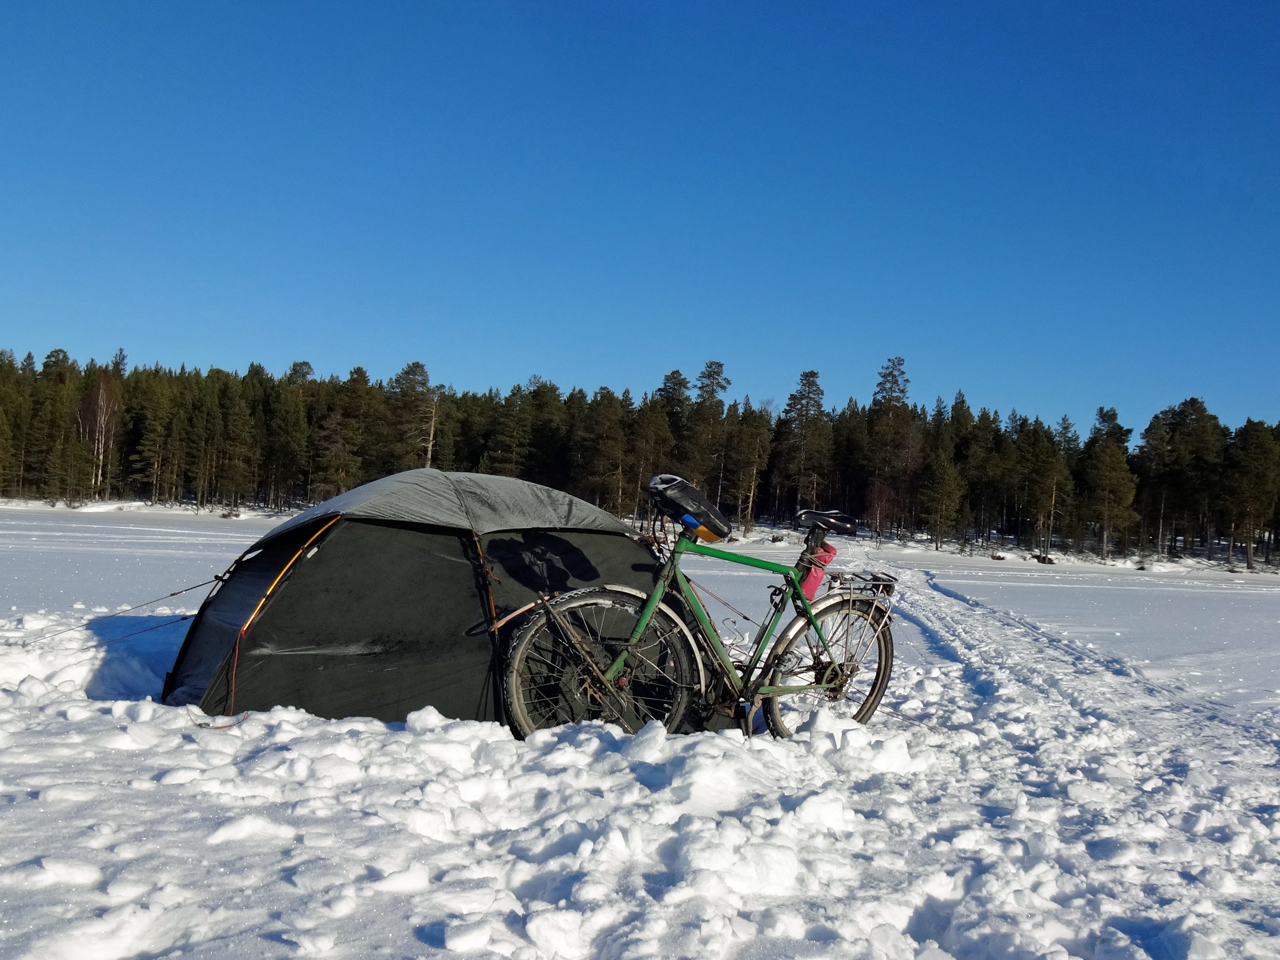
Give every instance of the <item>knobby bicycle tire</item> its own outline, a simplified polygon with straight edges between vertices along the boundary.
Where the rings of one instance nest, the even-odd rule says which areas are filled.
[[[590,588],[569,593],[540,605],[515,634],[506,663],[504,690],[509,722],[516,735],[522,738],[539,729],[594,720],[614,723],[633,734],[654,719],[672,733],[690,732],[699,728],[703,690],[701,664],[684,627],[666,606],[658,607],[635,646],[627,646],[646,598],[611,588]],[[603,675],[625,647],[629,650],[626,669],[615,681],[605,684]]]
[[[776,686],[834,683],[830,689],[802,691],[764,698],[761,708],[770,731],[777,737],[788,737],[820,706],[843,703],[856,721],[864,723],[873,715],[884,694],[892,673],[893,643],[886,610],[871,599],[844,592],[826,595],[811,605],[831,652],[827,652],[806,617],[796,616],[779,637],[774,669],[764,685]]]

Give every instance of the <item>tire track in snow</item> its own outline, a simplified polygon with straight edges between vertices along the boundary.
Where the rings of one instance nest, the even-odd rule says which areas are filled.
[[[959,653],[965,667],[965,689],[955,692],[960,699],[976,693],[973,729],[991,743],[998,735],[1023,757],[1016,778],[1030,807],[1061,804],[1052,822],[1059,863],[1074,878],[1088,877],[1085,889],[1123,894],[1126,884],[1139,892],[1113,898],[1130,902],[1129,910],[1110,919],[1097,913],[1098,930],[1088,945],[1105,956],[1215,956],[1223,948],[1230,956],[1270,955],[1255,939],[1257,931],[1277,932],[1280,907],[1273,883],[1277,849],[1275,750],[1271,738],[1253,725],[1230,722],[1203,705],[1144,677],[1122,660],[1101,657],[1030,623],[939,587],[931,575],[902,570],[904,614],[920,626],[931,643]],[[953,912],[950,945],[959,947]],[[1264,876],[1269,880],[1258,885],[1239,879]]]
[[[1155,700],[1154,708],[1160,716],[1177,717],[1185,723],[1188,714],[1196,723],[1213,725],[1214,733],[1195,732],[1191,734],[1209,743],[1235,739],[1242,733],[1254,739],[1260,744],[1269,744],[1273,751],[1272,759],[1261,765],[1270,768],[1280,767],[1280,740],[1271,728],[1250,719],[1231,716],[1234,704],[1190,690],[1187,686],[1163,683],[1149,676],[1140,667],[1124,657],[1103,654],[1081,644],[1079,640],[1058,634],[1027,618],[1021,617],[1011,611],[1002,611],[939,583],[935,574],[927,569],[924,574],[930,590],[984,612],[986,616],[1011,628],[1012,632],[1022,631],[1056,646],[1056,653],[1067,658],[1073,670],[1080,672],[1082,664],[1090,664],[1098,671],[1129,679],[1143,687],[1145,693]],[[1148,715],[1140,713],[1129,717],[1129,722],[1141,725],[1148,722]]]

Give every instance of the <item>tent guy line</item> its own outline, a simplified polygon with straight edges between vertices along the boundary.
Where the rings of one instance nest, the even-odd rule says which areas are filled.
[[[104,615],[88,619],[79,624],[40,637],[41,640],[49,640],[74,630],[83,629],[91,625],[105,621],[182,594],[204,587],[224,579],[226,574],[219,574],[211,579],[192,585],[151,600]],[[104,645],[125,638],[121,637],[109,641],[105,641]],[[189,615],[178,619],[190,619]],[[177,620],[169,622],[180,622]]]

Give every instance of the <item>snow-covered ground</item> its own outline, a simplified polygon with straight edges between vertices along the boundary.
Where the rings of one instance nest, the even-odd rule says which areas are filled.
[[[0,617],[0,937],[0,958],[383,956],[639,957],[1064,958],[1119,960],[1269,957],[1280,955],[1280,783],[1274,729],[1280,578],[1177,569],[1144,572],[1081,564],[1051,567],[841,542],[841,563],[900,575],[896,672],[883,710],[864,728],[829,710],[789,742],[722,733],[670,738],[657,728],[630,738],[602,725],[550,731],[518,744],[498,725],[449,721],[426,709],[401,726],[362,720],[324,721],[283,707],[236,723],[148,703],[181,635],[180,607],[195,608],[202,591],[169,601],[164,614],[78,626],[95,605],[115,609],[197,581],[229,561],[269,523],[142,515],[102,528],[102,516],[0,510]],[[698,560],[693,576],[749,613],[759,612],[768,578]],[[741,550],[792,559],[796,545],[748,542]]]

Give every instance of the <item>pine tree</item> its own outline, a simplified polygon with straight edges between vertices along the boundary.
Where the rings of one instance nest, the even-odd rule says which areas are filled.
[[[390,382],[390,389],[395,401],[396,421],[403,447],[399,455],[401,469],[430,466],[434,449],[437,421],[438,398],[424,364],[417,360],[405,365]]]
[[[588,448],[587,484],[584,492],[596,504],[619,515],[623,513],[627,503],[627,468],[629,456],[627,437],[626,409],[621,399],[605,386],[597,389],[588,406],[585,438]]]
[[[234,377],[227,377],[222,387],[220,403],[223,413],[223,423],[222,434],[225,439],[224,455],[221,462],[219,485],[222,502],[233,511],[238,510],[250,487],[253,440],[253,426],[241,381]]]
[[[728,490],[735,503],[735,513],[744,530],[749,533],[755,521],[760,483],[769,460],[771,435],[773,431],[772,414],[768,406],[754,407],[748,395],[743,401],[740,410],[733,404],[734,434],[727,448],[726,472],[728,479]]]
[[[901,356],[888,359],[879,372],[878,382],[873,395],[873,404],[906,404],[910,380],[905,376],[905,361]]]
[[[1037,418],[1031,420],[1013,415],[1012,420],[1014,477],[1016,485],[1012,493],[1019,508],[1019,522],[1025,520],[1028,526],[1019,529],[1019,539],[1022,544],[1028,536],[1033,536],[1037,553],[1046,557],[1052,545],[1052,529],[1058,513],[1060,499],[1070,490],[1070,477],[1054,431]]]
[[[516,385],[511,390],[503,402],[498,417],[497,426],[489,453],[488,471],[502,476],[519,477],[530,449],[531,429],[531,411],[526,392],[522,386]]]
[[[668,420],[668,432],[672,441],[664,470],[687,478],[690,471],[689,459],[691,442],[689,423],[691,403],[689,393],[690,381],[678,369],[670,372],[663,379],[662,385],[652,393],[651,401],[660,405]]]
[[[306,477],[309,470],[309,452],[310,428],[308,423],[305,391],[309,387],[302,370],[310,371],[310,364],[294,363],[288,376],[273,383],[267,412],[264,474],[267,487],[265,501],[277,510],[289,506],[301,497],[299,493],[307,488]]]
[[[1154,529],[1155,556],[1158,560],[1164,556],[1164,535],[1167,523],[1166,514],[1169,507],[1170,486],[1170,433],[1161,415],[1155,415],[1141,435],[1141,442],[1134,457],[1138,487],[1137,500],[1144,526]]]
[[[868,414],[869,439],[868,458],[870,471],[867,518],[880,537],[886,527],[900,528],[908,523],[912,490],[922,462],[924,443],[915,414],[907,402],[909,381],[905,374],[903,358],[894,356],[881,369]]]
[[[1229,432],[1198,398],[1193,397],[1159,413],[1169,433],[1168,473],[1182,529],[1184,546],[1189,555],[1192,550],[1197,528],[1203,531],[1207,558],[1212,558],[1214,520],[1221,503],[1221,472]]]
[[[562,488],[575,495],[582,496],[587,481],[589,400],[584,389],[575,387],[566,394],[563,405],[563,433],[562,437],[563,459],[561,470],[564,479]]]
[[[1231,520],[1233,536],[1237,528],[1245,543],[1247,568],[1254,571],[1254,553],[1255,543],[1272,518],[1280,488],[1280,444],[1264,422],[1248,419],[1245,424],[1236,430],[1226,451],[1226,480],[1225,499]]]
[[[930,455],[926,465],[922,494],[923,515],[933,535],[936,550],[940,550],[942,540],[951,536],[963,494],[963,483],[961,475],[949,453],[944,449],[939,449]]]
[[[634,473],[632,479],[634,493],[631,508],[638,513],[641,504],[645,502],[643,490],[651,477],[656,474],[673,472],[676,468],[674,461],[675,439],[671,432],[669,411],[665,403],[654,396],[645,394],[631,419],[629,443],[632,451]]]
[[[829,463],[831,439],[831,422],[823,406],[825,395],[819,381],[819,371],[802,371],[797,389],[791,394],[780,418],[782,435],[781,466],[786,484],[794,493],[791,505],[796,512],[805,506],[816,507],[821,505]]]
[[[1124,452],[1114,440],[1104,434],[1093,445],[1087,445],[1084,454],[1084,473],[1088,490],[1086,504],[1089,515],[1098,523],[1100,531],[1099,549],[1102,560],[1108,559],[1111,535],[1126,528],[1138,518],[1132,507],[1137,482],[1128,465]]]
[[[330,411],[315,433],[316,463],[315,476],[312,483],[315,499],[326,499],[346,491],[359,483],[361,462],[355,451],[356,446],[354,435],[356,429],[338,409]]]
[[[525,386],[529,423],[529,435],[528,450],[520,475],[527,480],[560,489],[568,488],[570,459],[566,441],[566,417],[565,402],[560,390],[555,384],[535,376]]]
[[[12,484],[12,476],[14,468],[14,449],[12,433],[4,408],[0,406],[0,492],[9,489]]]
[[[686,479],[707,493],[714,502],[719,503],[723,492],[724,439],[724,402],[721,396],[732,382],[724,375],[724,363],[717,361],[708,361],[696,381],[697,388],[688,423],[690,437],[686,448],[685,467],[688,472]]]
[[[866,409],[850,398],[832,420],[832,459],[831,466],[833,507],[858,517],[863,512],[867,482],[867,454],[869,441]]]
[[[21,402],[18,367],[12,350],[0,349],[0,487],[0,496],[12,495],[20,482],[20,459],[11,421],[18,416]]]

